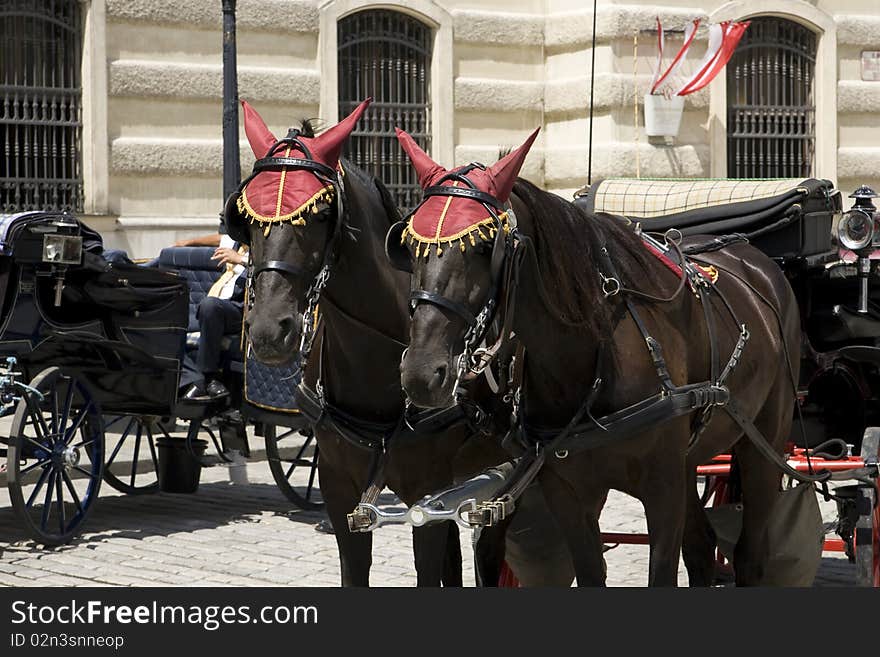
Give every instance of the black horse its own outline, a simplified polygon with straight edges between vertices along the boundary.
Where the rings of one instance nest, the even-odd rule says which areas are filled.
[[[264,182],[263,187],[275,193],[270,202],[285,205],[279,185],[295,171],[320,182],[301,177],[294,193],[309,199],[308,210],[282,221],[261,220],[250,212],[260,191],[245,180],[242,196],[227,204],[226,224],[251,244],[251,296],[245,326],[255,356],[266,363],[288,362],[302,341],[302,355],[308,357],[300,403],[305,413],[311,406],[320,455],[319,468],[321,490],[339,548],[343,585],[368,585],[372,556],[372,533],[350,532],[347,517],[368,487],[387,485],[408,505],[466,475],[503,460],[496,442],[475,436],[467,421],[414,433],[403,427],[404,398],[400,385],[399,365],[409,329],[407,278],[389,266],[382,250],[385,233],[400,214],[384,184],[343,159],[337,170],[338,150],[328,153],[321,140],[346,138],[363,106],[347,119],[313,139],[309,130],[278,143],[269,135],[260,140],[253,134],[266,128],[246,106],[245,123],[254,151],[267,153],[254,170],[275,172],[283,168],[286,174]],[[413,529],[413,544],[418,585],[461,585],[461,558],[458,527],[448,521]],[[320,327],[315,326],[315,302],[320,301]],[[272,156],[286,156],[286,164],[268,162]],[[281,207],[280,216],[292,214]]]
[[[588,215],[574,205],[523,180],[512,181],[519,167],[469,167],[448,172],[403,135],[399,135],[419,174],[427,195],[408,224],[389,233],[389,253],[399,266],[413,268],[413,314],[410,345],[401,366],[403,386],[412,402],[428,408],[448,405],[473,345],[478,318],[492,310],[524,348],[512,411],[521,419],[517,439],[533,452],[536,445],[553,445],[538,476],[548,503],[566,535],[580,586],[605,583],[598,517],[609,489],[622,490],[644,504],[650,537],[650,585],[676,585],[681,547],[692,585],[712,582],[714,537],[697,494],[696,465],[732,448],[740,470],[744,519],[734,561],[737,584],[756,584],[762,580],[768,514],[780,488],[780,471],[771,454],[781,454],[791,426],[799,364],[800,327],[794,295],[778,265],[744,242],[698,257],[703,267],[691,282],[669,257],[680,252],[673,241],[669,254],[652,254],[634,228],[618,217]],[[693,394],[718,395],[713,401],[736,403],[740,421],[719,406],[702,405],[671,419],[660,417],[616,439],[596,418],[614,418],[613,413],[652,397],[660,405],[680,399],[680,385],[709,380],[719,383]],[[579,450],[573,427],[589,427],[595,448]],[[746,426],[768,437],[763,454],[757,439],[743,437]],[[721,368],[740,347],[739,360],[721,379]]]

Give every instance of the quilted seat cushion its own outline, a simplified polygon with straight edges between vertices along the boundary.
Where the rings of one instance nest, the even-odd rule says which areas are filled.
[[[207,295],[213,284],[221,276],[221,271],[218,267],[216,262],[211,260],[215,247],[167,247],[160,252],[157,265],[161,267],[176,270],[187,283],[190,294],[188,333],[199,332],[199,324],[196,315],[199,304]]]

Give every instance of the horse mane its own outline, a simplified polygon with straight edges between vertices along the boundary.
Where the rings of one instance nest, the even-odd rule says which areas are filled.
[[[529,181],[518,177],[512,192],[523,201],[532,217],[533,231],[532,237],[542,287],[552,307],[547,309],[568,325],[579,325],[599,331],[605,328],[609,320],[609,305],[601,302],[603,296],[598,270],[598,250],[605,246],[608,251],[623,285],[644,288],[646,282],[651,281],[651,257],[636,234],[622,221],[607,215],[591,215],[574,204],[555,194],[541,190]]]
[[[311,138],[315,137],[316,133],[320,131],[323,126],[321,119],[315,118],[304,118],[300,120],[300,126],[299,130],[302,136],[307,138]]]

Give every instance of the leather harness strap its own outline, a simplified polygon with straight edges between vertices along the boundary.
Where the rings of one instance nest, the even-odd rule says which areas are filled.
[[[253,170],[256,173],[268,170],[277,170],[283,167],[291,167],[309,170],[331,180],[336,177],[336,171],[332,168],[314,160],[293,157],[275,156],[270,156],[256,160]]]
[[[663,389],[658,394],[597,419],[588,413],[598,396],[598,389],[602,381],[598,374],[585,400],[564,428],[549,429],[525,426],[521,407],[515,412],[514,425],[504,443],[510,445],[513,437],[530,452],[533,445],[552,451],[560,458],[576,453],[604,446],[629,437],[652,426],[702,410],[704,414],[702,426],[698,423],[697,428],[702,431],[712,409],[717,406],[722,407],[761,453],[785,474],[800,482],[811,483],[824,482],[831,476],[830,472],[811,475],[798,472],[779,455],[730,395],[726,380],[740,360],[743,348],[749,337],[744,325],[739,322],[729,302],[719,290],[714,290],[741,329],[739,339],[723,371],[718,375],[717,350],[717,332],[711,314],[709,297],[704,282],[692,278],[707,317],[707,329],[710,341],[710,380],[676,387],[672,381],[659,343],[652,337],[624,288],[616,290],[624,294],[624,306],[644,339]],[[608,279],[617,279],[617,274],[606,248],[601,248],[600,259]],[[694,275],[686,265],[685,258],[679,249],[683,280]],[[601,370],[601,349],[597,361],[597,370]],[[695,445],[693,435],[689,450]],[[581,422],[586,415],[590,422]]]
[[[289,262],[276,260],[269,260],[254,268],[253,273],[254,278],[264,271],[277,271],[287,273],[297,277],[301,276],[305,277],[313,274],[300,267]]]
[[[435,293],[424,290],[414,290],[410,296],[410,311],[412,315],[420,302],[425,302],[442,307],[456,314],[463,319],[468,326],[472,326],[476,324],[476,316],[466,307],[462,304]]]
[[[459,197],[473,200],[492,207],[500,212],[504,212],[504,205],[494,197],[487,193],[481,191],[472,187],[457,187],[449,186],[435,185],[425,189],[423,193],[423,199],[433,196]],[[462,175],[463,179],[472,185],[470,181]]]

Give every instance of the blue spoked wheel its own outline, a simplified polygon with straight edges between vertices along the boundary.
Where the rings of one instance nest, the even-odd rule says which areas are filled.
[[[17,404],[10,431],[8,446],[8,486],[13,508],[26,530],[36,541],[48,545],[65,544],[77,535],[97,499],[103,475],[104,439],[100,409],[88,385],[82,379],[63,373],[58,367],[50,367],[37,375],[29,385],[41,394],[25,393]]]
[[[167,434],[156,422],[156,418],[149,416],[111,416],[104,419],[105,436],[108,444],[108,456],[105,463],[104,480],[113,488],[125,494],[136,495],[155,493],[159,491],[158,472],[158,460],[154,432],[156,426],[160,433]]]
[[[301,434],[292,429],[284,429],[279,433],[275,425],[268,425],[264,428],[267,459],[274,479],[284,496],[302,510],[315,511],[324,509],[324,505],[318,482],[318,465],[319,453],[316,440],[311,432]]]

